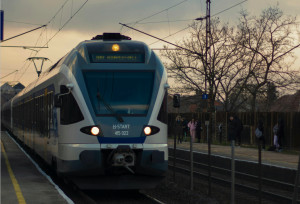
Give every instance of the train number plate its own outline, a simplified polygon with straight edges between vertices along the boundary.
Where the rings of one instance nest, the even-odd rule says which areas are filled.
[[[127,136],[129,135],[130,125],[131,124],[115,124],[112,126],[114,134],[117,136]]]

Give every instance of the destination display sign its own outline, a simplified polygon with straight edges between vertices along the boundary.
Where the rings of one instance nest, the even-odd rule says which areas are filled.
[[[91,58],[91,62],[94,63],[144,63],[145,58],[143,53],[99,53],[95,54],[92,54]]]

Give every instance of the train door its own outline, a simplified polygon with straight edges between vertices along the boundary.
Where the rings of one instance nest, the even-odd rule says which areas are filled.
[[[45,152],[46,155],[45,158],[48,163],[51,164],[52,160],[53,151],[55,150],[56,144],[56,138],[54,134],[53,127],[53,113],[52,115],[53,107],[53,92],[49,92],[45,91],[44,102],[44,114],[45,118],[44,123],[44,135],[46,143],[46,147]]]
[[[33,148],[36,152],[36,140],[38,128],[37,130],[38,111],[38,99],[36,96],[34,99],[34,108],[33,106],[34,111],[34,115],[33,130]]]
[[[21,119],[22,125],[21,130],[21,134],[22,138],[21,136],[23,142],[25,143],[25,103],[23,99],[21,106]]]
[[[48,94],[47,87],[44,91],[43,100],[43,113],[42,130],[43,144],[44,158],[48,164],[49,150],[49,141],[48,120],[49,120],[48,115]]]
[[[30,99],[28,107],[29,107],[28,112],[28,113],[30,120],[28,122],[28,127],[29,141],[29,145],[32,150],[33,148],[33,114],[34,116],[33,111],[33,104],[34,100],[31,96],[31,99]]]
[[[45,157],[45,153],[44,148],[45,150],[45,144],[43,134],[43,126],[44,116],[43,111],[44,113],[43,106],[43,95],[42,95],[37,98],[38,103],[38,107],[37,105],[38,110],[37,127],[37,132],[35,140],[36,148],[37,151],[39,155],[43,158]]]

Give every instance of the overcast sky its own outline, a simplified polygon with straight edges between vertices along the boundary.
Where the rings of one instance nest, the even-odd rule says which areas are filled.
[[[133,26],[144,31],[160,37],[164,37],[188,26],[194,19],[205,15],[206,7],[205,0],[97,0],[88,0],[84,6],[48,44],[49,48],[43,49],[36,56],[49,58],[51,61],[45,63],[44,69],[46,69],[67,53],[81,41],[90,39],[94,36],[106,32],[120,32],[131,37],[135,40],[143,41],[150,45],[151,48],[158,48],[164,46],[161,42],[153,44],[156,40],[128,29],[121,26],[118,22],[127,23],[140,22],[137,24],[130,24]],[[11,37],[35,28],[48,23],[47,27],[8,41],[1,43],[1,46],[43,46],[58,30],[81,6],[87,0],[2,0],[0,9],[4,10],[4,39]],[[300,14],[300,4],[299,0],[249,0],[244,2],[244,0],[211,0],[211,14],[213,15],[238,3],[243,2],[237,6],[216,16],[224,22],[237,23],[240,11],[245,8],[249,13],[258,15],[264,9],[278,4],[285,14],[294,15]],[[34,66],[25,60],[28,58],[35,55],[35,51],[27,50],[20,48],[11,48],[1,47],[1,60],[0,75],[2,77],[18,69],[19,71],[1,80],[1,82],[18,80],[26,86],[37,77]],[[188,30],[186,30],[166,39],[172,42],[177,42],[188,35]],[[300,54],[299,48],[296,55]]]

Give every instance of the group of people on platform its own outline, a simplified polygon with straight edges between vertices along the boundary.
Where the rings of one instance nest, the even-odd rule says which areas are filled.
[[[183,119],[179,114],[176,118],[176,123],[179,128],[180,126],[183,132],[178,132],[178,143],[182,143],[182,142],[187,140],[188,135],[190,135],[192,142],[196,142],[200,143],[201,139],[201,133],[203,129],[201,125],[202,125],[200,120],[195,120],[194,118],[188,122],[184,117]],[[230,115],[229,120],[227,131],[228,131],[228,140],[231,141],[233,140],[236,141],[236,145],[241,146],[241,136],[243,129],[243,125],[241,121],[238,117],[234,115]],[[275,151],[282,151],[282,143],[284,132],[284,124],[282,119],[279,119],[275,126],[273,128],[274,137],[273,146],[268,150]],[[255,134],[258,141],[262,144],[262,148],[265,149],[265,139],[263,119],[259,119],[256,129]],[[220,143],[222,142],[222,124],[220,123],[218,127],[218,132]]]
[[[273,135],[274,133],[273,142],[273,146],[272,146],[268,149],[272,151],[277,151],[281,152],[282,150],[282,144],[284,133],[284,124],[282,119],[279,119],[278,121],[273,128]],[[256,130],[255,133],[255,134],[258,139],[262,144],[262,148],[265,149],[265,137],[263,120],[261,119],[259,119],[258,125]]]
[[[194,118],[190,121],[188,122],[185,118],[181,118],[181,116],[177,116],[176,119],[176,123],[180,126],[182,127],[182,134],[179,134],[178,141],[178,143],[182,143],[182,141],[186,141],[189,134],[191,136],[192,142],[196,142],[195,141],[197,137],[198,143],[200,143],[201,137],[202,128],[201,125],[201,121],[199,120],[195,120]]]

